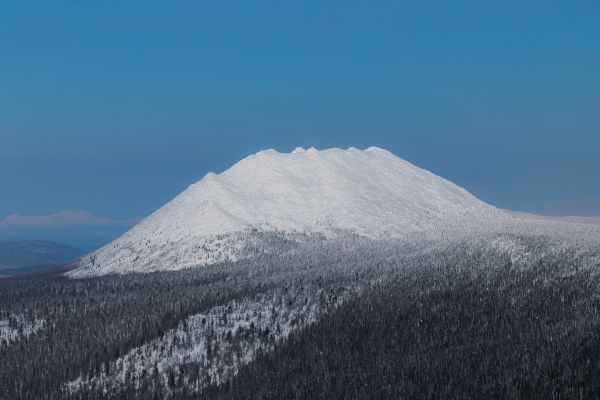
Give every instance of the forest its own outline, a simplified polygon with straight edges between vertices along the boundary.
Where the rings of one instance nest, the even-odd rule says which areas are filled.
[[[52,276],[0,281],[0,399],[275,399],[520,398],[594,398],[600,396],[600,274],[600,250],[596,235],[551,235],[546,232],[489,234],[434,242],[382,240],[348,237],[337,240],[312,240],[290,252],[258,254],[251,258],[178,271],[118,275],[81,279]]]

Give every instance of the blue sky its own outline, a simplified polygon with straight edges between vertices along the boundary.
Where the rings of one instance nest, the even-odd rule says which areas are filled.
[[[288,2],[42,1],[27,2],[7,0],[0,2],[0,220],[11,214],[45,216],[64,211],[83,210],[101,219],[87,227],[0,227],[0,239],[35,236],[100,243],[126,228],[126,221],[149,214],[210,170],[218,172],[246,155],[268,147],[287,152],[297,146],[316,147],[381,146],[464,187],[482,199],[499,207],[550,214],[600,215],[600,2],[592,1],[331,2],[327,1]]]

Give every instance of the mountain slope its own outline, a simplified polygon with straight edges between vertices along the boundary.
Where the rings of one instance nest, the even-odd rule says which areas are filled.
[[[429,232],[504,218],[503,212],[477,199],[465,190],[444,179],[411,164],[380,148],[372,147],[365,150],[351,149],[306,150],[299,147],[291,153],[282,153],[272,150],[261,151],[242,160],[221,174],[210,173],[114,242],[83,259],[81,267],[71,272],[71,276],[89,276],[114,272],[149,271],[181,268],[239,257],[247,243],[252,241],[253,232],[276,232],[288,234],[320,233],[329,236],[349,232],[374,238],[405,235],[414,232]]]

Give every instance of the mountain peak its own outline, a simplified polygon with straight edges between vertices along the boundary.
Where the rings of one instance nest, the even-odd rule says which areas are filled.
[[[214,253],[223,255],[223,251],[206,251],[206,244],[216,237],[233,237],[249,230],[332,234],[343,231],[375,238],[403,235],[413,232],[435,231],[445,227],[458,227],[470,222],[495,219],[503,215],[501,211],[477,199],[465,190],[378,147],[370,147],[364,150],[335,148],[318,150],[313,147],[306,149],[299,147],[288,154],[271,149],[260,151],[241,160],[220,174],[210,173],[114,242],[97,252],[98,260],[111,271],[161,269],[159,263],[166,264],[165,255],[178,254],[167,268],[176,268],[218,261]]]
[[[392,154],[388,151],[382,148],[374,146],[371,146],[363,150],[359,149],[355,147],[351,146],[346,149],[334,147],[335,148],[318,149],[314,147],[305,148],[301,146],[299,146],[293,149],[290,153],[282,152],[272,149],[273,148],[261,150],[247,157],[247,158],[262,155],[288,155],[293,154],[316,153],[347,153],[366,152]]]

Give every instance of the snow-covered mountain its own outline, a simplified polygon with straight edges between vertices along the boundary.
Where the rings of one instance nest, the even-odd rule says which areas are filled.
[[[112,243],[83,258],[78,268],[69,273],[74,277],[89,276],[113,273],[178,269],[240,257],[243,247],[259,232],[274,232],[291,235],[319,233],[329,237],[349,232],[374,238],[393,237],[419,232],[429,232],[506,218],[506,213],[479,200],[465,190],[450,182],[410,163],[381,148],[371,147],[364,150],[354,148],[318,150],[298,148],[291,153],[280,153],[274,150],[261,151],[240,161],[221,174],[210,173]]]

